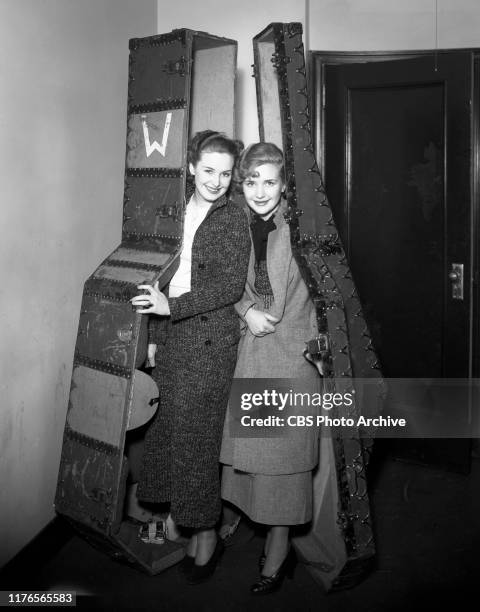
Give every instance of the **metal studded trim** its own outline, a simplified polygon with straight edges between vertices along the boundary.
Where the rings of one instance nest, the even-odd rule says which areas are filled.
[[[131,298],[126,296],[124,297],[114,296],[89,290],[85,290],[84,293],[85,296],[97,298],[111,302],[118,303],[128,303]]]
[[[136,283],[131,283],[127,281],[123,281],[115,279],[109,279],[111,278],[106,279],[100,278],[93,276],[92,280],[105,281],[109,284],[117,286],[120,288],[129,289],[136,289],[137,287]],[[101,264],[104,265],[111,265],[108,259]]]
[[[132,297],[138,294],[137,284],[111,279],[106,280],[99,278],[91,278],[86,281],[84,288],[84,295],[117,303],[128,303]],[[107,293],[110,288],[113,293]]]
[[[174,241],[180,243],[182,238],[178,235],[153,234],[149,233],[124,232],[123,237],[122,244],[130,238],[138,239],[139,238],[151,238],[155,239],[162,238]],[[110,265],[110,262],[107,264]]]
[[[86,435],[78,432],[70,428],[67,423],[64,432],[64,436],[68,439],[84,446],[101,452],[107,455],[115,456],[120,454],[120,448],[102,441],[97,440]]]
[[[317,319],[320,333],[327,332],[330,338],[332,369],[337,391],[345,392],[354,390],[354,367],[356,376],[369,375],[364,372],[378,365],[341,241],[336,228],[318,168],[315,160],[311,134],[305,64],[301,24],[272,24],[275,47],[272,62],[278,78],[285,163],[289,177],[287,184],[287,200],[289,205],[285,218],[291,229],[292,249],[317,310]],[[369,454],[360,438],[349,439],[337,438],[334,442],[339,488],[339,510],[338,519],[349,555],[353,558],[373,555],[374,549],[366,483],[366,466]],[[298,192],[302,191],[305,197],[305,183],[296,185],[295,169],[306,168],[307,177],[301,178],[311,184],[316,208],[315,219],[325,230],[322,234],[300,234],[299,220],[304,213],[297,208]],[[356,337],[361,330],[362,346],[351,347],[350,333],[354,330]],[[353,406],[352,415],[356,414],[357,406]],[[361,349],[371,351],[366,355]]]
[[[162,265],[149,264],[145,263],[134,262],[126,260],[109,260],[108,263],[109,267],[118,267],[125,268],[142,270],[154,272],[160,271],[164,267],[163,263]]]
[[[330,234],[325,236],[317,235],[308,235],[304,234],[301,237],[299,246],[302,248],[312,248],[321,256],[343,253],[342,245],[339,242],[339,238],[338,234]]]
[[[128,109],[128,114],[139,114],[164,111],[169,110],[181,109],[186,108],[187,102],[185,98],[166,98],[151,103],[130,105]]]
[[[126,177],[137,177],[160,178],[182,178],[184,173],[184,168],[127,168],[126,171]]]
[[[179,42],[185,47],[186,41],[186,29],[179,29],[177,30],[173,30],[171,33],[143,38],[134,38],[129,41],[129,50],[135,50],[141,47],[153,47],[167,45]]]
[[[95,370],[104,372],[123,378],[130,379],[133,375],[133,370],[130,368],[112,363],[92,358],[76,353],[74,357],[74,366],[81,365]]]

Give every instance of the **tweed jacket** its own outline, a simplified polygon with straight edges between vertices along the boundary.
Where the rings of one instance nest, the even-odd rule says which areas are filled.
[[[280,320],[275,325],[275,332],[261,337],[254,336],[243,321],[238,357],[234,378],[282,378],[295,379],[306,378],[320,385],[320,380],[317,370],[302,356],[306,341],[313,339],[318,333],[315,310],[291,250],[289,227],[284,218],[285,207],[281,206],[274,218],[276,229],[269,233],[267,249],[267,270],[274,297],[273,303],[268,312]],[[230,408],[227,410],[222,446],[221,461],[242,471],[267,474],[288,474],[310,470],[316,465],[318,458],[318,430],[314,427],[287,427],[283,438],[231,438],[229,431]],[[255,257],[252,248],[246,286],[242,297],[235,307],[242,321],[246,312],[252,306],[265,311],[262,299],[255,290]],[[305,409],[299,408],[297,414],[308,414]]]
[[[213,204],[195,234],[192,247],[191,280],[191,290],[178,297],[168,299],[170,310],[170,321],[176,327],[175,335],[184,336],[186,341],[209,345],[219,343],[232,344],[237,343],[240,335],[237,316],[233,305],[241,296],[244,288],[251,246],[248,228],[248,220],[246,214],[237,204],[223,196]],[[166,317],[151,315],[149,323],[149,342],[159,344],[165,342]]]

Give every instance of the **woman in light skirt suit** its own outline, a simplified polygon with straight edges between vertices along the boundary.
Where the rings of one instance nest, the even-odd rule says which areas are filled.
[[[241,300],[235,305],[243,326],[234,378],[304,378],[318,380],[318,371],[304,356],[305,343],[318,334],[314,307],[291,250],[289,226],[284,218],[286,204],[283,195],[285,188],[283,153],[272,143],[257,143],[247,148],[241,155],[238,166],[238,173],[248,209],[253,247],[250,258],[246,287]],[[260,558],[260,579],[250,588],[253,594],[264,594],[278,589],[294,562],[289,537],[291,526],[308,523],[312,517],[312,471],[318,460],[318,433],[315,427],[288,428],[283,437],[253,438],[230,437],[230,414],[225,423],[221,455],[223,465],[222,498],[244,512],[251,520],[269,526],[264,551]]]

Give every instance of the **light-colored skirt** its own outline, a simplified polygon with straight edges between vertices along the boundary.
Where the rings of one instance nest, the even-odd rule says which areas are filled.
[[[312,471],[281,475],[252,474],[236,470],[230,465],[223,465],[221,495],[223,499],[233,504],[241,510],[252,520],[259,523],[269,525],[297,525],[309,522],[312,517]]]

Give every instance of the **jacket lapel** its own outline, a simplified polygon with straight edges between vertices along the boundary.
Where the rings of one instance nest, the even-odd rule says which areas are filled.
[[[290,235],[290,229],[284,218],[286,206],[283,202],[274,216],[274,222],[277,228],[269,234],[267,246],[267,270],[274,298],[274,301],[269,312],[280,320],[283,316],[288,285],[289,263],[291,258]],[[254,295],[259,296],[254,287],[255,279],[255,253],[252,245],[249,262],[248,275],[248,282]],[[244,202],[244,208],[251,221],[251,211]],[[263,304],[258,302],[257,307],[263,310]],[[250,236],[252,240],[252,237],[249,223]]]
[[[209,209],[205,218],[209,217],[213,211],[217,210],[219,208],[226,206],[226,205],[228,201],[227,196],[223,195],[214,202],[212,204]]]
[[[289,266],[291,249],[290,244],[290,229],[284,218],[284,206],[281,206],[275,215],[274,220],[276,228],[269,236],[267,247],[267,270],[274,297],[274,301],[270,312],[279,319],[283,318],[288,284]]]

